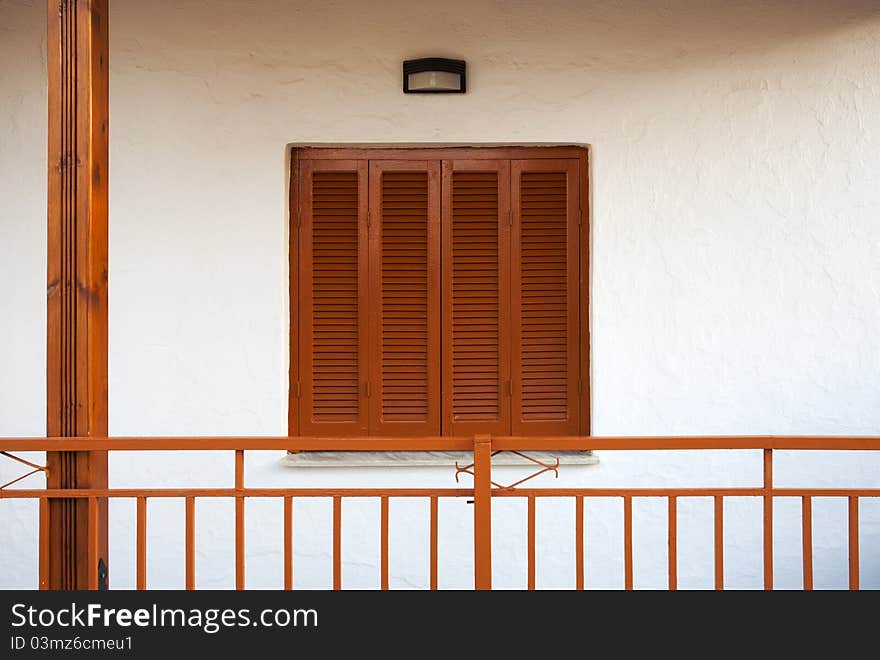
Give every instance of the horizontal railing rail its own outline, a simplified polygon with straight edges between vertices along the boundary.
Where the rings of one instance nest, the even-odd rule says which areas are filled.
[[[491,500],[496,497],[514,497],[527,499],[528,587],[536,587],[536,500],[543,497],[571,498],[575,509],[575,572],[577,589],[584,589],[584,499],[589,498],[620,498],[623,503],[624,561],[624,588],[633,589],[633,501],[639,498],[666,498],[668,515],[668,588],[678,588],[678,501],[683,498],[711,498],[714,503],[714,585],[724,589],[724,498],[737,497],[763,498],[763,538],[764,588],[773,589],[773,500],[781,497],[800,498],[804,589],[813,588],[812,502],[814,498],[844,498],[847,502],[847,543],[849,588],[860,588],[859,503],[861,498],[880,498],[880,488],[778,488],[773,483],[773,450],[812,451],[880,451],[880,436],[837,436],[517,437],[337,438],[299,437],[160,437],[0,438],[0,452],[32,469],[27,474],[0,487],[0,500],[39,500],[39,588],[47,588],[49,565],[48,502],[53,499],[87,499],[89,512],[88,581],[90,588],[98,588],[98,502],[105,499],[132,498],[137,501],[136,550],[136,588],[146,589],[146,511],[150,498],[181,498],[185,500],[185,586],[195,589],[195,502],[197,498],[233,498],[235,502],[235,586],[245,588],[245,498],[278,498],[284,501],[284,587],[293,587],[293,547],[292,510],[294,498],[332,498],[333,588],[342,588],[342,500],[348,498],[375,498],[380,500],[381,571],[379,587],[389,588],[388,529],[389,500],[397,498],[424,498],[430,501],[430,588],[438,587],[438,499],[467,497],[474,500],[474,543],[475,587],[491,588]],[[491,456],[496,451],[637,450],[760,450],[763,455],[763,481],[758,487],[520,488],[521,480],[512,486],[501,486],[491,480]],[[338,451],[473,451],[474,464],[456,470],[473,475],[473,487],[450,488],[246,487],[244,479],[244,454],[245,450]],[[9,453],[17,451],[233,451],[235,459],[234,488],[35,488],[12,487],[24,478],[47,468]],[[538,474],[555,468],[535,460],[543,468]]]
[[[343,451],[473,451],[474,438],[466,436],[402,437],[220,436],[203,437],[147,436],[143,437],[0,437],[0,451],[103,451],[236,450]],[[880,450],[880,436],[724,436],[552,436],[536,437],[492,436],[492,450],[543,451],[600,450],[712,450],[738,449],[817,450]]]

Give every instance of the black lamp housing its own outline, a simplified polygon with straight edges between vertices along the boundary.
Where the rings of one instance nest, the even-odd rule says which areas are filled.
[[[422,59],[403,61],[403,93],[437,94],[446,93],[466,93],[466,61],[442,58],[422,58]]]

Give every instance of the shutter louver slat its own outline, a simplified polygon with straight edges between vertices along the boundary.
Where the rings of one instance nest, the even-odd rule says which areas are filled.
[[[313,417],[316,422],[331,421],[355,421],[360,414],[359,396],[358,259],[358,223],[357,172],[316,172],[313,177],[313,319],[314,348],[312,355],[313,389]]]
[[[506,396],[509,375],[507,325],[508,292],[506,219],[509,209],[509,164],[505,161],[446,161],[444,165],[444,321],[445,330],[444,385],[444,433],[461,434],[477,432],[502,434],[509,433],[509,401]]]
[[[373,346],[377,349],[373,362],[374,401],[371,405],[371,431],[395,434],[416,433],[427,435],[439,433],[437,392],[433,382],[436,377],[439,347],[436,341],[436,280],[439,264],[435,253],[438,241],[436,230],[438,198],[436,173],[433,177],[426,163],[395,163],[386,168],[378,161],[371,164],[372,248],[371,268],[378,301],[376,314],[371,319],[375,325]]]
[[[365,314],[363,294],[366,269],[366,235],[364,230],[366,218],[366,162],[340,162],[332,165],[305,163],[301,257],[303,265],[300,275],[300,306],[302,379],[301,424],[304,432],[320,434],[361,434],[367,432],[366,411],[361,384],[364,361]]]
[[[524,420],[564,420],[567,416],[567,351],[566,322],[568,313],[565,296],[567,275],[565,267],[566,241],[566,176],[565,172],[551,173],[523,172],[521,182],[521,215],[520,228],[522,312],[522,414]],[[548,263],[559,264],[557,268],[547,268]]]
[[[453,337],[451,353],[453,376],[452,413],[454,421],[474,421],[497,420],[500,412],[500,390],[497,347],[499,339],[498,316],[498,187],[497,174],[493,172],[454,172],[453,177],[452,204],[452,264],[447,266],[452,268],[452,308]]]
[[[565,161],[540,163],[520,161],[515,168],[515,195],[517,214],[514,245],[516,268],[515,286],[517,339],[516,351],[517,385],[514,433],[544,432],[553,433],[577,433],[577,276],[576,169]]]
[[[425,421],[428,407],[427,376],[427,311],[427,174],[423,172],[388,172],[383,175],[382,192],[382,281],[381,372],[382,419],[386,421]]]

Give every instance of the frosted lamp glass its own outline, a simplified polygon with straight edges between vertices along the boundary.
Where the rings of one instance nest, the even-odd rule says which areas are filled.
[[[410,91],[437,90],[447,90],[458,91],[460,88],[460,75],[456,73],[437,71],[427,71],[417,73],[409,74],[409,82],[408,87]]]

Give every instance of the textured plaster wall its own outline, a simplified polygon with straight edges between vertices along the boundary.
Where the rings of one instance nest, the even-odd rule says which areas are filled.
[[[379,3],[186,0],[149,3],[115,0],[111,10],[110,428],[112,434],[285,434],[287,375],[287,144],[303,142],[569,142],[592,144],[592,404],[595,434],[880,434],[880,13],[872,0],[599,2],[450,0],[437,6],[394,0]],[[0,435],[43,434],[45,427],[45,2],[0,1]],[[604,454],[599,466],[563,469],[558,485],[754,485],[761,479],[758,454]],[[248,456],[247,483],[273,485],[454,485],[450,468],[286,470],[272,452]],[[112,485],[231,484],[231,455],[114,455]],[[778,455],[777,484],[880,486],[880,457],[844,454]],[[391,586],[424,586],[428,580],[427,502],[391,501]],[[758,501],[731,499],[725,506],[726,579],[731,587],[761,585],[761,507]],[[550,500],[538,504],[538,586],[569,587],[574,581],[573,504]],[[621,502],[589,501],[586,508],[587,586],[622,585]],[[296,585],[321,588],[330,584],[330,504],[317,501],[295,503]],[[197,585],[232,586],[232,502],[197,504]],[[160,588],[183,585],[183,501],[151,502],[149,513],[149,584]],[[379,584],[378,501],[344,504],[344,584],[367,587]],[[248,584],[257,588],[281,585],[281,502],[248,501]],[[0,586],[35,585],[35,506],[6,502],[0,527]],[[683,588],[712,585],[711,501],[681,502],[678,576]],[[464,97],[402,96],[400,60],[431,54],[467,58],[470,92]],[[819,500],[815,504],[816,586],[846,585],[846,504]],[[495,504],[495,586],[525,586],[525,503],[504,500]],[[666,502],[650,500],[635,505],[635,586],[664,586]],[[441,504],[440,586],[470,586],[471,507],[461,500]],[[777,585],[800,585],[799,504],[782,500],[775,504]],[[121,588],[134,585],[134,504],[116,501],[111,508],[111,582]],[[880,587],[880,503],[862,502],[863,585]],[[15,471],[4,462],[0,480]]]

